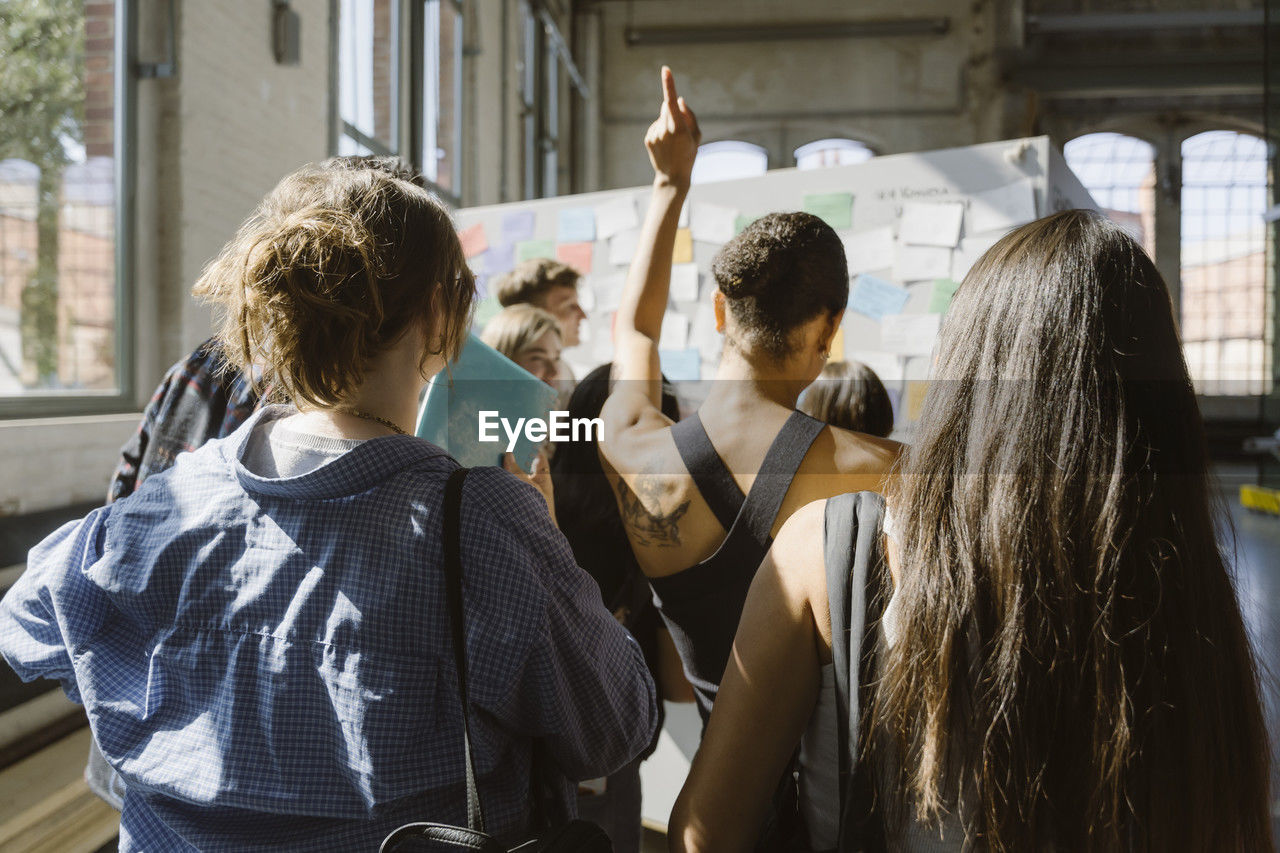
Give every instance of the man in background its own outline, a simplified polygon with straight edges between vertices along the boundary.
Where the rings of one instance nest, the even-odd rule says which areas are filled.
[[[501,276],[494,282],[493,293],[502,307],[528,303],[543,309],[555,316],[561,328],[563,347],[570,348],[580,344],[579,325],[587,316],[578,300],[578,284],[582,276],[572,268],[555,260],[540,258],[521,262],[512,271]]]

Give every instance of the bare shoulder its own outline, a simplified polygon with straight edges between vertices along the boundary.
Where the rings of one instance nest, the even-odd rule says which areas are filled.
[[[830,427],[834,445],[836,466],[840,473],[885,476],[891,473],[905,449],[905,445],[897,441],[834,427]]]
[[[810,613],[814,628],[826,650],[820,653],[825,664],[830,649],[830,620],[826,581],[824,530],[827,500],[823,499],[806,504],[791,515],[780,529],[761,568],[761,572],[769,571],[775,575],[774,581],[784,597]]]
[[[769,563],[779,575],[780,584],[790,592],[806,595],[818,586],[822,587],[825,599],[824,535],[826,498],[806,504],[791,515],[781,527],[771,546]]]

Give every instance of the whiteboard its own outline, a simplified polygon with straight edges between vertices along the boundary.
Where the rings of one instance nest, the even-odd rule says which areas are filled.
[[[692,379],[713,379],[720,352],[720,337],[707,330],[714,283],[709,266],[726,239],[758,216],[777,211],[819,209],[845,242],[852,270],[851,299],[842,324],[841,357],[862,359],[880,374],[895,401],[898,428],[908,426],[918,411],[931,358],[931,344],[949,301],[946,293],[983,251],[1010,228],[1059,209],[1097,206],[1047,139],[1042,136],[927,152],[883,156],[855,165],[810,170],[782,169],[754,178],[698,185],[690,190],[681,226],[694,226],[687,235],[698,282],[691,290],[691,267],[677,271],[686,292],[670,301],[663,343],[665,372],[676,371],[677,389],[686,402],[697,402],[706,392]],[[612,358],[612,315],[650,194],[650,187],[634,188],[464,209],[455,216],[473,254],[470,262],[485,296],[489,280],[506,271],[521,255],[561,257],[576,266],[587,265],[580,294],[589,319],[582,325],[583,343],[563,355],[577,377]],[[498,308],[491,296],[482,298],[477,321],[482,324]],[[879,265],[867,269],[861,257]],[[847,210],[840,196],[849,195]]]

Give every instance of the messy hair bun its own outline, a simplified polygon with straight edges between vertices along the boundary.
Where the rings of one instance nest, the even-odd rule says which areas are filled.
[[[262,367],[260,383],[271,387],[275,395],[297,403],[323,407],[335,405],[360,385],[371,360],[400,338],[414,322],[435,320],[440,342],[422,356],[441,354],[452,360],[460,350],[472,311],[474,284],[447,210],[428,192],[405,178],[402,165],[393,169],[375,158],[337,158],[323,164],[307,166],[288,176],[270,193],[199,279],[194,293],[220,310],[219,336],[230,361],[239,368]]]
[[[784,357],[790,348],[790,331],[822,312],[833,314],[846,307],[849,284],[844,248],[836,233],[818,217],[802,212],[769,214],[757,220],[722,248],[713,261],[712,272],[732,314],[746,334],[748,346],[761,349],[776,357]]]

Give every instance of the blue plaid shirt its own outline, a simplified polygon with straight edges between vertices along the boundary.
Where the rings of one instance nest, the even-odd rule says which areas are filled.
[[[22,678],[57,677],[72,698],[85,703],[97,743],[128,784],[121,826],[121,850],[373,850],[391,828],[413,819],[465,824],[461,714],[447,617],[440,537],[443,484],[456,463],[435,445],[407,435],[372,439],[315,471],[286,480],[257,477],[238,461],[252,428],[285,410],[268,406],[232,435],[179,458],[172,469],[147,479],[135,494],[63,527],[30,552],[28,570],[0,603],[0,651]],[[598,778],[625,764],[649,743],[657,713],[654,687],[637,644],[603,607],[596,584],[577,565],[536,491],[497,468],[479,468],[467,479],[461,514],[473,747],[488,829],[496,835],[520,830],[528,821],[532,746],[537,738],[566,779]],[[561,786],[562,803],[572,810],[571,787]]]

